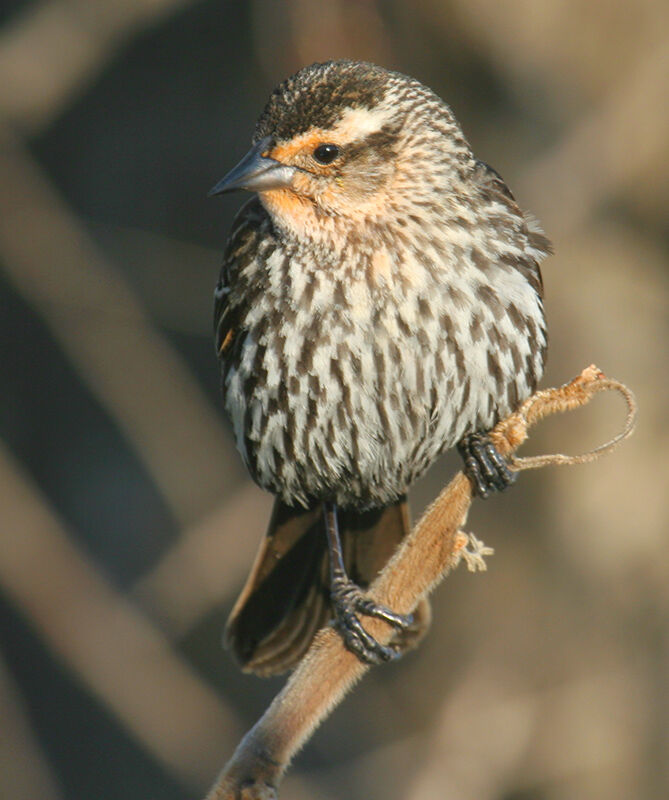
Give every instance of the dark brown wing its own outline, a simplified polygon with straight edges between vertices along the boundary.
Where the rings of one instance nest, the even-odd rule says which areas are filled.
[[[267,533],[261,544],[247,582],[231,613],[226,630],[226,640],[245,670],[265,676],[282,672],[294,666],[306,652],[316,631],[330,620],[328,560],[322,510],[320,504],[310,509],[289,507],[277,499]],[[349,577],[363,587],[367,587],[389,559],[410,528],[405,498],[385,508],[363,512],[340,510],[339,515],[340,535]],[[413,646],[424,632],[429,621],[429,607],[426,601],[418,609],[416,626],[401,642],[402,648]]]
[[[263,235],[268,224],[268,216],[255,194],[240,210],[234,219],[224,256],[219,280],[214,293],[214,329],[216,349],[221,359],[229,352],[239,330],[240,307],[245,299],[248,303],[244,276],[245,268],[256,256]]]

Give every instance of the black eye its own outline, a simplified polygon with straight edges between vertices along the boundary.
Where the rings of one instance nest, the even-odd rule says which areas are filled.
[[[315,148],[313,155],[314,159],[321,164],[327,165],[332,163],[339,155],[340,151],[337,145],[327,143],[329,144],[322,144]]]

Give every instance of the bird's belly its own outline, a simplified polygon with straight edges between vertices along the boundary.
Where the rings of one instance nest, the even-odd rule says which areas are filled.
[[[344,506],[369,507],[387,504],[399,496],[423,473],[443,450],[454,445],[469,431],[487,429],[529,395],[536,381],[516,366],[531,355],[535,373],[540,373],[540,354],[533,354],[529,336],[517,336],[511,351],[499,334],[481,336],[476,328],[435,319],[425,321],[415,335],[406,327],[377,319],[375,326],[360,330],[322,324],[316,333],[269,339],[247,334],[235,364],[228,369],[225,379],[225,403],[234,425],[237,444],[255,481],[288,502],[306,504],[316,499],[331,499]]]
[[[225,404],[232,418],[238,446],[254,478],[261,486],[282,496],[285,501],[307,503],[316,499],[332,499],[344,506],[369,507],[387,504],[398,497],[431,463],[446,443],[440,422],[449,411],[444,388],[440,387],[433,369],[415,369],[416,362],[410,357],[401,363],[388,361],[379,372],[380,359],[372,347],[367,354],[352,352],[345,342],[334,342],[329,346],[313,350],[313,363],[308,370],[291,369],[289,364],[266,364],[261,374],[268,376],[264,386],[248,392],[256,376],[243,367],[229,373]],[[258,346],[248,342],[249,352]]]

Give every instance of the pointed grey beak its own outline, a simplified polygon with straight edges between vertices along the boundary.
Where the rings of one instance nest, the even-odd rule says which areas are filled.
[[[244,189],[257,192],[272,189],[289,187],[297,169],[262,155],[272,146],[272,137],[266,137],[253,146],[240,162],[218,183],[209,191],[208,195],[212,196],[239,189]]]

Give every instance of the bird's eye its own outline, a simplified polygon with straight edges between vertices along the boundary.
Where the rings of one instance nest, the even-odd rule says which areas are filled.
[[[338,145],[326,143],[327,144],[322,144],[315,148],[313,155],[314,159],[321,164],[326,165],[331,164],[339,155],[340,151]]]

